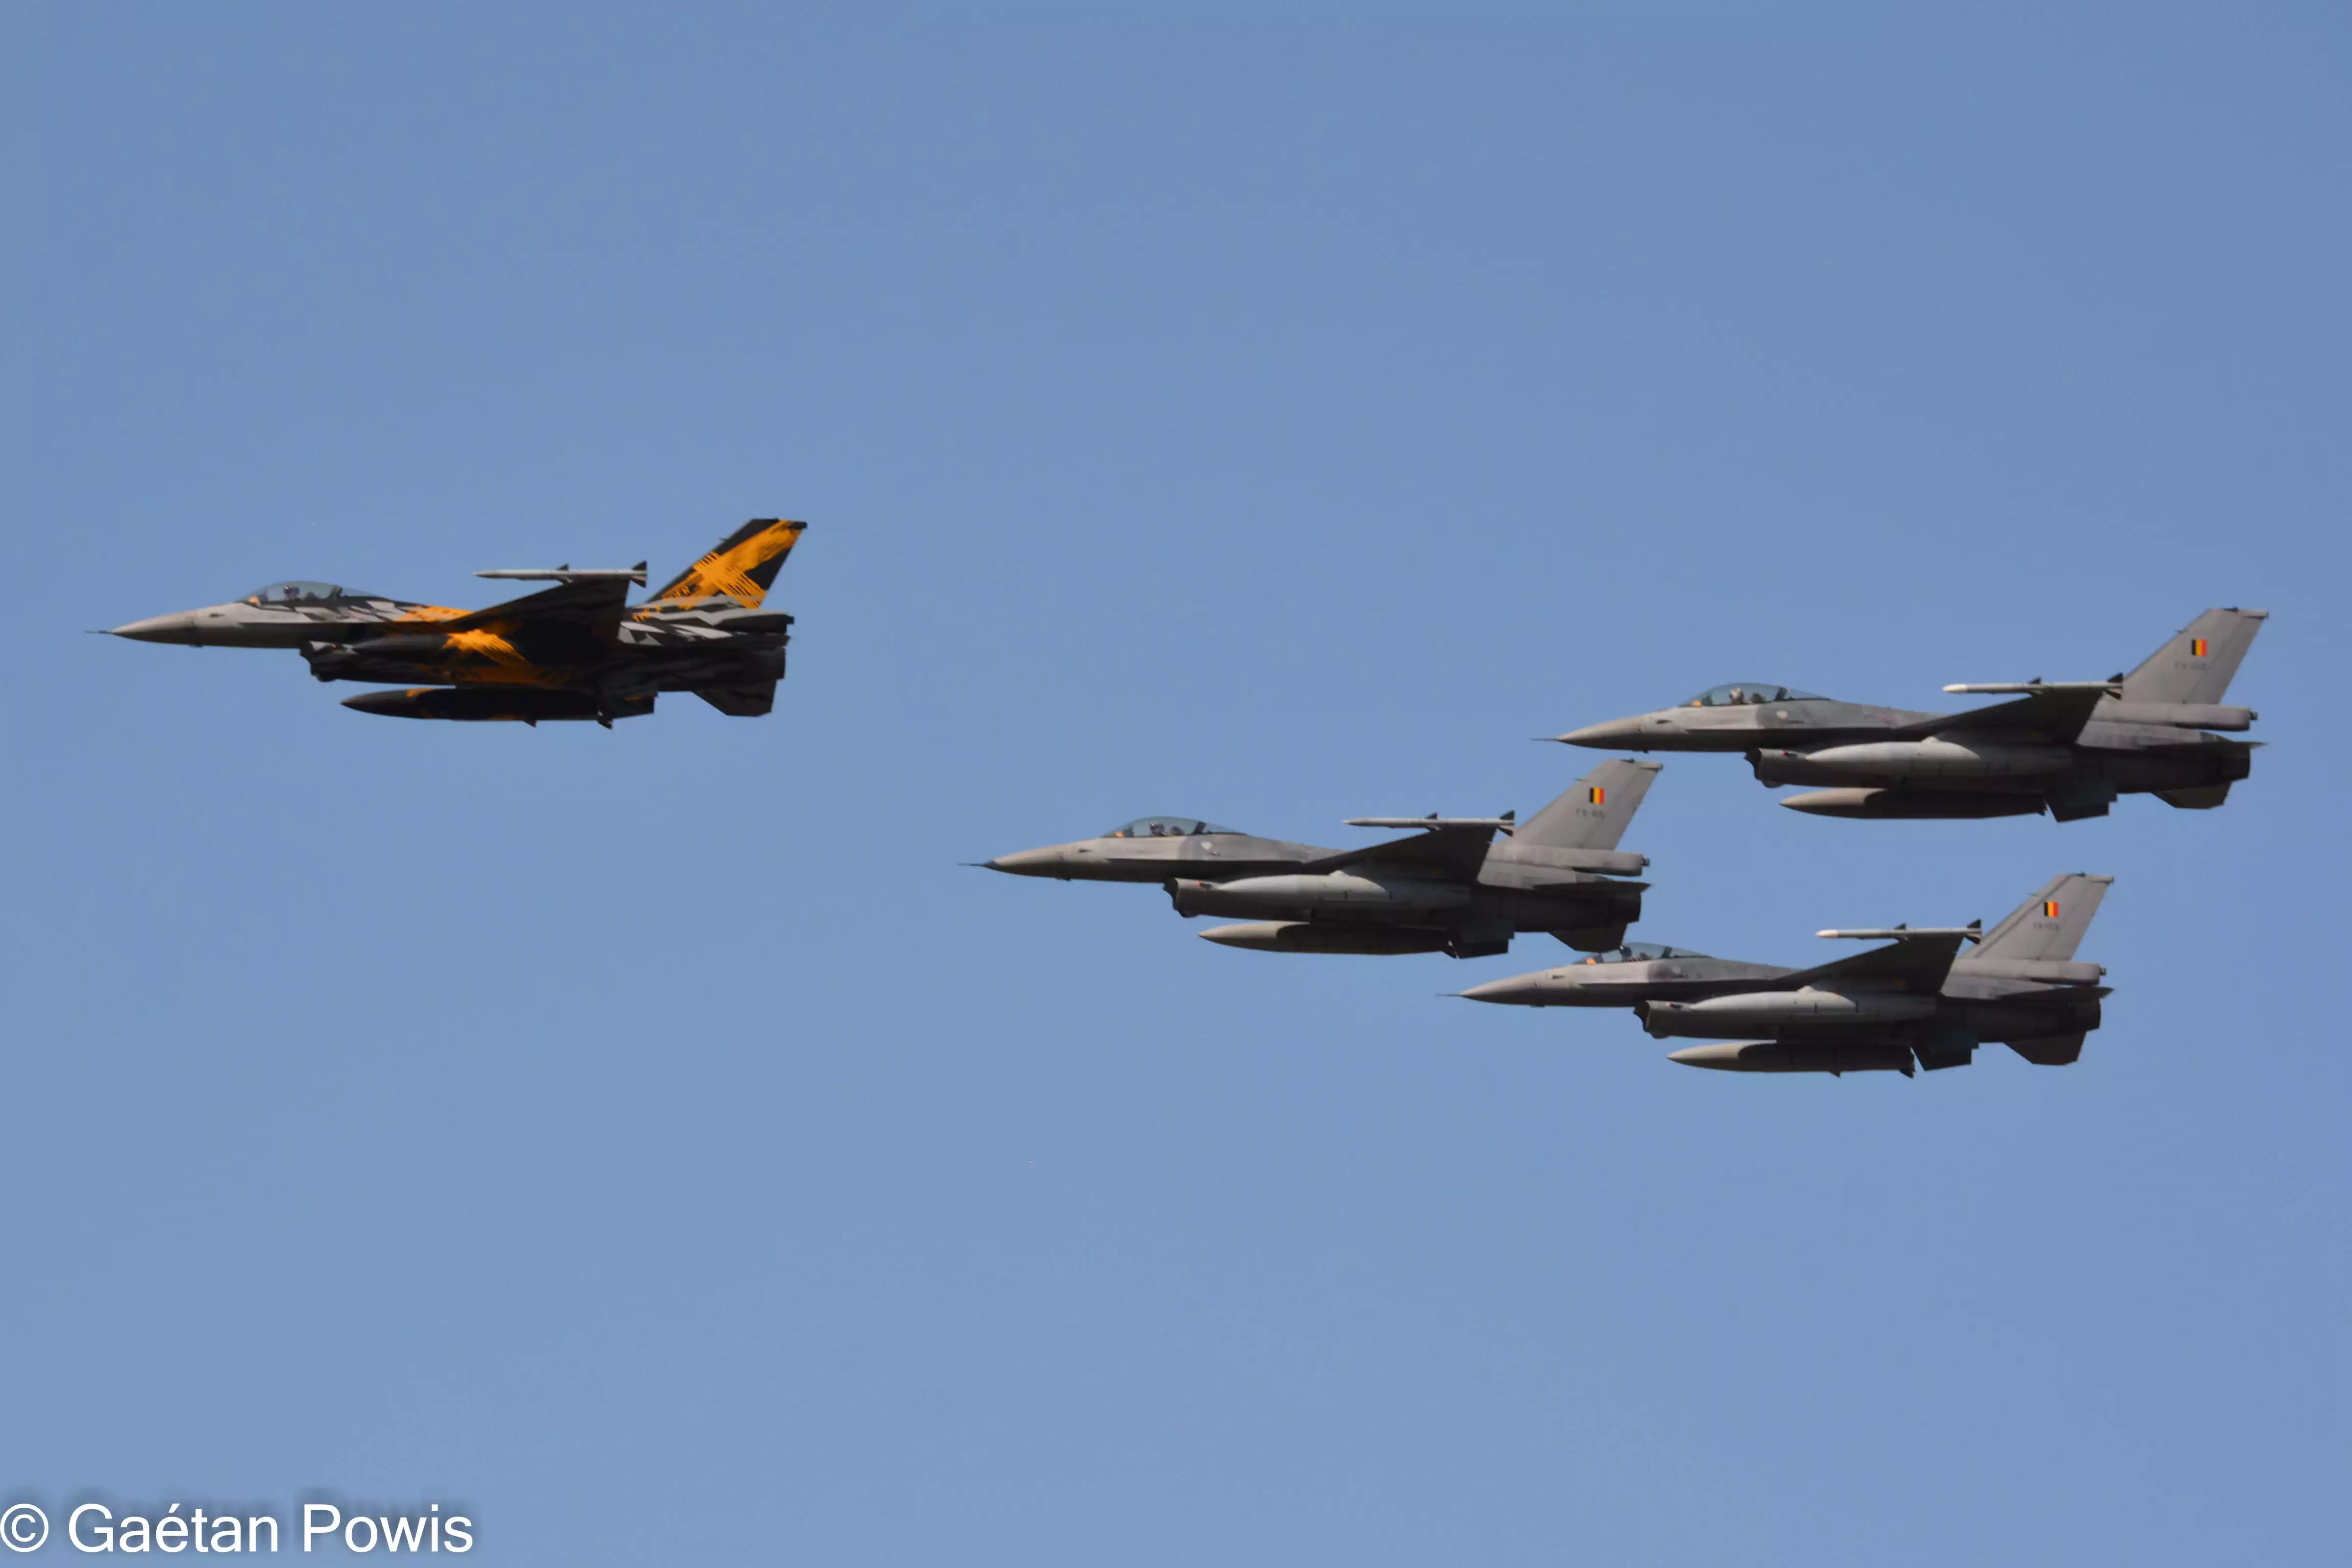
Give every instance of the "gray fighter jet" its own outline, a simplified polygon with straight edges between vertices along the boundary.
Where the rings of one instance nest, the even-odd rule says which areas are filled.
[[[1979,1043],[1998,1040],[2037,1065],[2065,1065],[2077,1060],[2086,1034],[2100,1025],[2104,968],[2073,958],[2113,878],[2069,873],[2054,879],[1992,930],[1906,928],[1822,931],[1822,938],[1893,939],[1890,944],[1814,968],[1794,969],[1722,959],[1651,943],[1624,947],[1571,965],[1477,985],[1460,994],[1475,1001],[1538,1006],[1630,1007],[1653,1037],[1726,1041],[1676,1050],[1669,1058],[1689,1066],[1744,1072],[1829,1072],[1936,1069],[1969,1065]]]
[[[1576,730],[1555,740],[1605,750],[1742,752],[1766,785],[1828,785],[1780,802],[1801,813],[1853,818],[1975,818],[2047,812],[2057,821],[2105,816],[2120,793],[2152,793],[2178,809],[2208,809],[2223,805],[2231,784],[2247,776],[2254,745],[2204,731],[2243,731],[2258,715],[2220,703],[2267,612],[2214,608],[2206,612],[2132,672],[2103,681],[1951,685],[1946,692],[2009,695],[2018,700],[1954,715],[1847,703],[1763,681],[1721,685],[1673,708]]]
[[[766,715],[785,667],[793,616],[763,607],[765,596],[806,524],[765,518],[747,523],[640,605],[627,604],[629,586],[646,583],[646,563],[625,569],[498,569],[476,574],[484,578],[551,582],[558,585],[479,611],[409,602],[324,583],[286,582],[224,604],[138,621],[112,630],[131,640],[187,646],[298,649],[317,679],[399,683],[406,689],[371,691],[344,700],[344,707],[382,716],[457,721],[613,721],[651,712],[661,691],[690,691],[731,717]]]
[[[1643,882],[1612,879],[1637,876],[1648,859],[1616,847],[1662,764],[1614,760],[1603,763],[1522,826],[1509,814],[1495,818],[1356,818],[1349,826],[1416,830],[1414,836],[1349,851],[1263,838],[1191,817],[1144,817],[1090,839],[1010,854],[980,864],[997,871],[1042,878],[1159,884],[1168,890],[1179,914],[1253,917],[1199,933],[1223,945],[1261,952],[1385,954],[1441,952],[1463,958],[1505,952],[1515,932],[1544,930],[1579,951],[1602,951],[1623,942],[1626,924],[1639,918]]]

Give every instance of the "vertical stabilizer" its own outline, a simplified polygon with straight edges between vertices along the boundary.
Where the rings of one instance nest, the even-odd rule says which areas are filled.
[[[2128,703],[2219,705],[2268,612],[2231,608],[2210,608],[2153,654],[2124,680],[2120,700]]]
[[[672,609],[692,608],[720,598],[746,608],[760,608],[781,567],[807,524],[792,520],[768,519],[749,521],[655,594],[646,603]]]
[[[1663,763],[1612,759],[1601,764],[1516,830],[1512,842],[1522,847],[1615,850]]]
[[[1971,958],[2064,963],[2072,960],[2113,879],[2079,873],[2060,875],[1985,935]]]

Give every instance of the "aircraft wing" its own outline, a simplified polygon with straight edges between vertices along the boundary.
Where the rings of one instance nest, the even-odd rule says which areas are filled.
[[[1954,931],[1902,940],[1814,968],[1788,974],[1772,983],[1772,989],[1786,989],[1845,981],[1864,981],[1884,985],[1895,982],[1901,989],[1915,994],[1934,994],[1940,991],[1966,935]]]
[[[1322,873],[1373,862],[1402,868],[1410,868],[1463,879],[1474,879],[1483,866],[1496,826],[1494,823],[1483,821],[1438,826],[1413,837],[1347,851],[1299,866],[1301,873]]]
[[[1937,735],[1958,739],[1971,731],[1996,731],[2008,737],[2040,739],[2053,744],[2073,743],[2100,701],[2109,696],[2112,689],[2102,683],[2056,686],[1987,708],[1937,717],[1890,731],[1893,736],[1916,737]]]
[[[610,576],[566,582],[537,593],[435,624],[436,630],[463,630],[530,622],[560,623],[584,626],[607,638],[613,635],[625,609],[631,584],[626,576]]]

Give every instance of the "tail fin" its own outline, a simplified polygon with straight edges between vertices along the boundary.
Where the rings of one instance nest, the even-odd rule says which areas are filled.
[[[2205,612],[2148,658],[2123,681],[2121,699],[2124,702],[2207,705],[2219,704],[2268,612],[2214,607]]]
[[[1971,957],[2063,963],[2072,959],[2114,878],[2084,874],[2064,874],[2055,879],[1989,932]]]
[[[1522,847],[1615,850],[1663,763],[1612,759],[1603,763],[1516,830],[1512,842]]]
[[[689,608],[713,599],[725,598],[744,608],[759,608],[783,562],[807,525],[802,521],[774,519],[751,521],[651,596],[647,602],[673,608]]]

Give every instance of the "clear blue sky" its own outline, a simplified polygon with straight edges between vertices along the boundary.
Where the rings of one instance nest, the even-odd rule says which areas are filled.
[[[8,621],[3,1489],[37,1499],[464,1500],[493,1563],[2328,1563],[2351,1532],[2347,1110],[2343,910],[2352,26],[2328,5],[1036,9],[45,5],[0,20]],[[1201,943],[1153,890],[1013,881],[955,864],[1175,810],[1333,843],[1347,815],[1532,810],[1594,759],[1528,740],[1747,678],[1927,708],[1945,681],[2105,676],[2213,603],[2273,611],[2233,694],[2263,712],[2255,776],[2214,814],[2128,799],[2105,822],[1855,825],[1782,813],[1735,760],[1672,760],[1628,842],[1654,858],[1644,937],[1768,961],[1813,958],[1819,926],[1996,917],[2061,869],[2119,879],[2086,947],[2119,989],[2081,1066],[2035,1070],[2001,1050],[1934,1079],[1749,1079],[1675,1068],[1629,1017],[1476,1008],[1436,994],[1552,962],[1547,938],[1487,961],[1269,958]],[[749,516],[812,520],[773,600],[802,618],[775,715],[731,721],[684,698],[619,729],[421,726],[354,716],[290,656],[136,647],[80,633],[299,576],[479,603],[479,566],[685,562]]]

